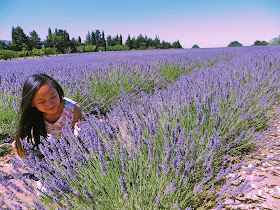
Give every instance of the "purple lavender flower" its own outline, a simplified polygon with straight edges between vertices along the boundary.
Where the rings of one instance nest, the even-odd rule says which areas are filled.
[[[126,182],[124,180],[122,176],[121,176],[119,180],[121,187],[122,192],[126,192],[127,191]]]
[[[93,194],[89,193],[84,185],[82,187],[83,189],[83,193],[88,199],[92,201],[94,198]]]
[[[176,188],[175,183],[175,179],[170,183],[169,187],[168,185],[164,192],[166,194],[168,194],[173,191],[175,194]]]
[[[158,206],[159,205],[161,193],[158,193],[158,195],[156,199],[155,206]]]

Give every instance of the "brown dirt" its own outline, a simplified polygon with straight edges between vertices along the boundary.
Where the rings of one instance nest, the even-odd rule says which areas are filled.
[[[9,187],[9,188],[19,199],[27,204],[28,205],[25,205],[21,204],[22,209],[33,209],[29,207],[32,206],[32,201],[33,201],[35,197],[34,196],[30,196],[30,194],[25,188],[23,185],[23,181],[19,180],[11,179],[7,182],[11,182],[20,187],[23,191],[23,193],[19,193],[17,192],[13,189]],[[0,157],[0,170],[8,174],[11,174],[12,171],[14,171],[13,167],[11,163],[12,156],[15,156],[20,159],[17,155],[15,151],[14,150],[11,154]],[[0,185],[0,192],[4,197],[4,202],[9,205],[10,208],[15,209],[16,209],[12,204],[18,205],[19,203],[8,198],[10,197],[5,193],[5,189],[6,189],[4,186]],[[21,174],[22,173],[26,173],[27,171],[20,169]],[[1,209],[3,209],[7,208],[7,206],[2,206]],[[33,183],[34,188],[36,187],[36,183],[34,180],[34,185]]]
[[[236,174],[240,176],[237,180],[232,183],[231,190],[235,190],[235,185],[238,185],[248,179],[249,192],[244,194],[239,192],[235,199],[229,195],[225,201],[223,209],[229,210],[236,209],[256,209],[275,210],[280,209],[280,137],[280,131],[277,131],[276,133],[270,136],[271,144],[269,145],[259,147],[257,152],[252,154],[243,162],[247,164],[239,170],[229,174],[228,178],[235,176]],[[253,167],[256,167],[251,174],[248,170]]]

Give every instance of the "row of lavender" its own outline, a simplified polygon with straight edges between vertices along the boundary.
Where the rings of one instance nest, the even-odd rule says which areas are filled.
[[[174,79],[177,79],[180,74],[185,73],[199,67],[211,65],[224,57],[230,56],[221,52],[209,54],[207,50],[201,53],[184,50],[155,50],[146,52],[145,51],[125,52],[107,52],[59,56],[49,58],[0,62],[0,85],[1,93],[0,108],[1,112],[0,117],[0,131],[10,134],[13,138],[18,120],[18,114],[22,87],[25,80],[29,75],[40,73],[45,73],[56,79],[63,88],[66,96],[78,102],[86,113],[96,113],[95,108],[97,107],[101,113],[106,114],[112,105],[116,104],[116,101],[122,97],[124,91],[127,93],[133,93],[140,89],[150,93],[155,87],[163,88]]]
[[[115,107],[107,115],[106,119],[101,120],[91,115],[81,125],[82,131],[80,136],[81,142],[75,140],[66,132],[64,138],[57,140],[51,137],[41,148],[45,158],[41,161],[33,157],[25,161],[32,165],[33,171],[39,177],[43,177],[46,190],[41,195],[44,199],[41,204],[34,202],[38,207],[44,204],[45,207],[83,209],[98,208],[102,209],[145,208],[211,208],[221,201],[225,192],[234,178],[221,186],[221,179],[233,170],[243,165],[232,166],[229,161],[229,157],[247,151],[255,144],[266,140],[264,133],[273,122],[272,119],[276,111],[272,111],[279,94],[279,58],[280,48],[249,48],[234,50],[227,52],[221,56],[223,49],[212,52],[208,51],[211,62],[216,64],[209,67],[201,67],[179,77],[178,81],[164,89],[156,89],[152,95],[140,90],[134,94],[125,94]],[[242,185],[231,192],[232,196],[245,191],[249,187]],[[180,61],[186,62],[182,56]],[[14,166],[19,167],[15,161]]]

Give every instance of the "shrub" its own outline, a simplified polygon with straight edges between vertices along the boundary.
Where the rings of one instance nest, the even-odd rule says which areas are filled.
[[[57,49],[55,48],[43,48],[43,51],[45,55],[50,56],[48,55],[53,55],[57,53]]]
[[[11,61],[11,59],[16,57],[17,55],[18,54],[14,51],[10,50],[1,50],[0,53],[1,59],[7,60],[10,59]]]
[[[24,51],[18,51],[17,53],[17,57],[18,57],[22,58],[20,57],[26,57],[28,55],[28,51],[22,50]]]
[[[42,56],[44,53],[43,49],[39,49],[33,48],[32,53],[33,56]]]
[[[237,41],[235,41],[231,42],[228,46],[229,47],[242,47],[243,45]]]
[[[79,53],[83,53],[85,50],[85,46],[83,45],[81,45],[77,47],[77,50]]]
[[[196,44],[191,47],[193,48],[198,48],[200,47]]]
[[[109,46],[105,49],[108,51],[121,51],[128,50],[130,49],[126,46],[122,45],[116,45],[114,46]]]
[[[95,52],[96,48],[96,46],[94,45],[86,45],[84,51],[87,52]]]

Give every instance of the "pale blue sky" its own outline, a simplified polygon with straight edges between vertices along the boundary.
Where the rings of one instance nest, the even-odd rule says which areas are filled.
[[[129,34],[136,37],[140,34],[153,38],[158,35],[161,41],[164,40],[170,42],[179,40],[184,48],[191,48],[194,44],[198,44],[201,48],[214,47],[225,47],[232,41],[236,40],[246,46],[253,44],[255,40],[261,40],[270,41],[271,39],[280,35],[280,0],[172,0],[143,0],[139,1],[125,0],[98,0],[14,0],[0,0],[0,40],[11,40],[11,31],[12,27],[20,26],[28,36],[33,29],[37,32],[42,40],[46,38],[49,26],[53,32],[55,28],[67,30],[71,38],[81,36],[83,41],[88,31],[104,30],[105,36],[110,35],[115,36],[117,33],[122,35],[124,42]]]

